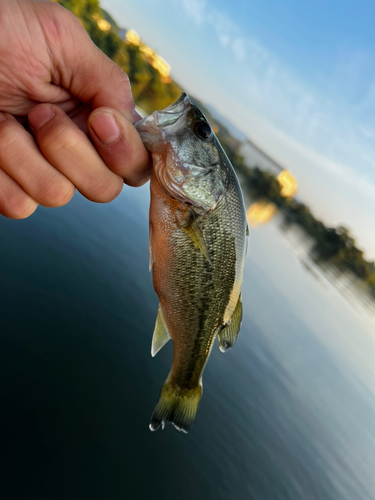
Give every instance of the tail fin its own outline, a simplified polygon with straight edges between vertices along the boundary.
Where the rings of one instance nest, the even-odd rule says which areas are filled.
[[[149,428],[153,431],[157,430],[161,426],[163,430],[166,422],[170,422],[179,430],[186,433],[188,432],[195,418],[202,393],[202,384],[192,389],[185,389],[166,381],[162,388],[158,402],[151,417]]]

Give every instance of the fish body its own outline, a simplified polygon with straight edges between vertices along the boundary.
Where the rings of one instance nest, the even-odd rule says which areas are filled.
[[[153,356],[172,337],[174,345],[172,366],[151,419],[150,429],[155,430],[169,421],[173,423],[179,430],[188,431],[195,417],[202,391],[202,374],[215,340],[218,335],[222,352],[231,347],[237,338],[242,318],[241,291],[245,254],[247,227],[245,210],[241,190],[233,168],[204,116],[197,107],[191,104],[185,93],[173,105],[138,122],[136,126],[147,148],[152,152],[153,168],[151,179],[150,231],[150,262],[152,266],[154,288],[160,300],[159,310],[154,333],[152,349]]]

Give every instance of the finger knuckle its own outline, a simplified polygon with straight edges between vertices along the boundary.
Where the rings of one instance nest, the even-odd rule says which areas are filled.
[[[91,200],[100,203],[107,203],[113,201],[121,193],[123,186],[123,181],[121,177],[115,175],[111,180],[104,183],[103,182],[92,185],[87,197]]]
[[[116,177],[116,178],[111,184],[108,188],[105,193],[105,198],[106,196],[105,202],[109,202],[112,201],[119,196],[122,190],[123,186],[123,179],[120,177]]]
[[[49,207],[60,207],[66,205],[72,198],[74,194],[75,190],[74,185],[70,181],[63,179],[50,184],[44,191],[43,196],[40,202],[42,206]]]
[[[0,129],[0,158],[8,155],[10,151],[14,151],[14,145],[18,140],[20,135],[19,130],[18,124],[7,120],[7,124],[3,123]]]
[[[24,219],[30,216],[35,211],[37,207],[37,203],[29,197],[26,193],[18,192],[8,193],[8,196],[4,197],[0,200],[0,213],[9,218],[14,219]]]
[[[65,124],[59,124],[48,132],[40,141],[39,143],[42,150],[52,156],[57,156],[63,151],[66,153],[72,153],[76,151],[79,143],[79,130],[76,130],[70,127]]]
[[[124,95],[126,95],[130,92],[131,92],[130,80],[128,75],[118,66],[117,65],[113,65],[112,69],[111,73],[112,72],[111,76],[113,81],[118,81],[121,86],[122,86],[125,93]]]

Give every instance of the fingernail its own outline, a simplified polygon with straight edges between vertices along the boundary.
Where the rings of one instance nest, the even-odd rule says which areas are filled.
[[[5,115],[1,112],[0,113],[0,123],[6,120],[6,119]]]
[[[97,113],[92,116],[90,121],[92,129],[100,141],[106,144],[110,144],[115,142],[120,136],[121,132],[120,128],[116,120],[113,115],[106,113]]]
[[[35,130],[39,129],[54,117],[54,112],[50,105],[39,105],[32,109],[28,116],[29,123],[31,127]]]

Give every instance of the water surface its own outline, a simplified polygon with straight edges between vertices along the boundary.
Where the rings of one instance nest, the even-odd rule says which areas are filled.
[[[243,291],[244,321],[236,347],[224,355],[215,347],[204,374],[204,393],[196,420],[188,436],[175,431],[171,426],[152,434],[148,429],[149,418],[170,366],[173,346],[171,342],[153,359],[150,355],[151,338],[158,304],[148,269],[148,186],[137,190],[126,187],[120,197],[109,205],[94,205],[77,194],[69,205],[60,209],[40,209],[26,221],[0,220],[0,283],[1,313],[0,326],[1,418],[3,466],[0,471],[1,497],[7,500],[152,498],[156,499],[311,500],[374,500],[375,430],[374,319],[362,309],[352,307],[324,277],[318,278],[296,258],[295,244],[285,237],[276,222],[252,231]]]

